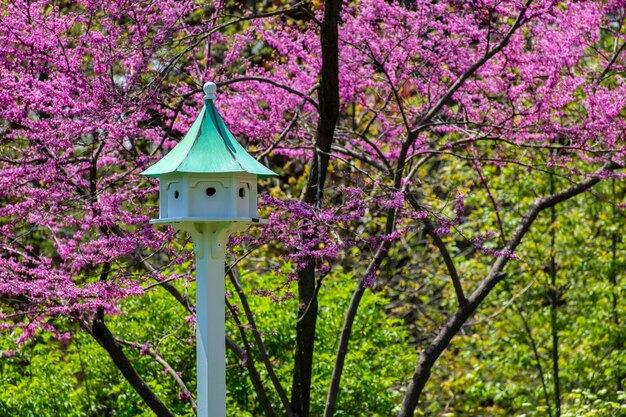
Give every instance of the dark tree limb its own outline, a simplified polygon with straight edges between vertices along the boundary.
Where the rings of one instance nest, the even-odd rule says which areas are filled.
[[[271,79],[261,77],[251,76],[247,76],[245,77],[241,77],[235,78],[225,81],[216,83],[217,86],[226,86],[237,83],[242,82],[248,81],[252,81],[270,84],[274,86],[282,89],[292,94],[296,95],[300,97],[305,101],[312,105],[317,109],[319,109],[319,104],[309,96],[309,93],[304,93],[294,89],[286,85],[277,82]]]
[[[480,170],[479,163],[478,161],[473,161],[472,165],[476,172],[479,178],[481,183],[485,189],[487,193],[488,197],[491,202],[496,218],[497,223],[500,233],[500,237],[503,246],[506,242],[506,238],[503,225],[500,214],[500,211],[497,202],[485,177]]]
[[[359,281],[357,287],[353,293],[346,315],[340,336],[340,340],[328,390],[326,404],[324,412],[324,417],[332,417],[334,414],[339,388],[346,357],[348,352],[348,347],[352,329],[358,310],[359,305],[367,287],[365,286],[366,280],[370,278],[377,270],[385,256],[390,246],[390,242],[386,241],[381,244],[374,257],[363,276]]]
[[[320,27],[320,39],[322,55],[322,61],[320,77],[320,86],[318,90],[319,118],[317,128],[315,146],[303,198],[305,202],[319,206],[321,202],[328,169],[330,154],[339,113],[339,38],[338,34],[339,14],[342,4],[342,0],[325,0],[323,20]],[[307,265],[298,273],[298,321],[296,325],[296,347],[291,400],[294,415],[301,417],[309,417],[314,341],[318,308],[316,292],[315,259],[310,259]]]
[[[521,308],[520,308],[515,304],[513,304],[514,309],[516,310],[519,315],[521,319],[532,350],[535,358],[538,375],[541,383],[547,410],[548,414],[548,417],[553,417],[552,408],[550,401],[550,397],[547,390],[546,379],[544,375],[543,367],[541,363],[541,358],[538,351],[537,344],[533,335],[532,330],[525,317]]]
[[[615,52],[611,58],[609,62],[602,72],[598,78],[598,82],[599,82],[603,81],[617,60],[619,56],[624,50],[626,47],[626,42],[623,42],[621,46],[617,48]],[[620,38],[617,38],[616,40],[616,41]]]
[[[440,253],[448,270],[456,295],[458,305],[461,306],[467,303],[467,299],[464,293],[456,267],[452,258],[445,244],[439,235],[435,231],[434,225],[432,223],[429,219],[424,219],[424,230],[433,240],[434,245],[436,246]],[[419,207],[413,206],[417,209]]]
[[[574,197],[590,189],[603,179],[606,173],[620,167],[614,163],[608,163],[593,175],[580,182],[561,191],[545,197],[537,198],[534,203],[525,214],[510,239],[505,246],[503,253],[495,260],[488,274],[475,291],[470,296],[467,303],[459,307],[440,329],[436,337],[431,343],[420,355],[416,369],[404,397],[398,417],[409,417],[413,416],[423,389],[430,376],[433,365],[450,343],[452,339],[466,322],[475,312],[478,307],[500,280],[504,278],[503,270],[512,255],[538,216],[542,211]]]
[[[157,349],[145,348],[144,346],[145,351],[157,361],[161,365],[162,365],[167,372],[175,381],[181,390],[182,393],[188,395],[188,400],[195,414],[197,414],[197,404],[191,392],[188,388],[183,380],[172,366],[158,353]],[[122,339],[118,337],[115,337],[115,340],[119,343],[123,345],[136,348],[140,344],[131,342],[127,340]]]
[[[239,359],[243,359],[245,354],[245,352],[242,348],[237,345],[237,343],[227,336],[225,338],[225,342],[226,348],[227,348],[233,352]]]
[[[237,310],[232,306],[228,299],[225,299],[225,303],[231,314],[238,328],[242,342],[245,347],[245,354],[242,359],[245,361],[245,367],[247,371],[262,408],[263,408],[266,417],[275,417],[276,415],[261,379],[261,377],[256,367],[252,351],[248,342],[245,330],[239,318]]]
[[[175,286],[171,284],[166,280],[159,280],[155,278],[159,285],[161,286],[181,304],[187,311],[191,313],[196,313],[192,303],[189,298],[182,294]],[[137,255],[139,261],[147,271],[153,274],[156,274],[157,270],[146,258],[141,257]],[[110,229],[117,237],[126,237],[126,233],[123,229],[118,226],[114,226]]]
[[[261,153],[255,156],[256,160],[261,160],[268,155],[285,139],[287,135],[293,128],[301,117],[301,112],[305,105],[307,101],[306,99],[303,99],[294,113],[289,123],[277,138],[273,142],[270,146]],[[307,96],[309,95],[319,87],[319,84],[316,84],[307,91]]]
[[[136,371],[118,342],[105,324],[102,317],[98,317],[92,322],[91,333],[97,341],[108,353],[116,366],[122,373],[125,378],[139,395],[150,409],[159,417],[176,417],[158,398],[142,378]]]
[[[460,306],[468,302],[463,290],[457,270],[453,260],[445,244],[439,235],[436,234],[434,226],[429,219],[424,219],[423,222],[424,226],[424,230],[433,240],[433,242],[439,251],[447,268],[453,284],[458,304]],[[423,210],[423,208],[411,193],[406,193],[407,202],[417,211]]]
[[[555,417],[561,417],[561,401],[560,378],[559,355],[558,313],[559,300],[557,288],[556,238],[556,231],[555,226],[557,217],[555,205],[550,208],[550,225],[549,229],[550,239],[550,261],[548,273],[550,281],[552,295],[550,305],[550,321],[552,344],[551,348],[552,366],[553,397]],[[554,174],[550,173],[550,192],[554,194],[555,184]]]
[[[486,63],[494,56],[502,50],[509,42],[511,38],[517,31],[525,21],[525,15],[533,0],[527,0],[519,12],[515,21],[508,31],[499,43],[492,48],[486,51],[482,58],[478,60],[469,68],[450,86],[446,92],[430,110],[422,117],[417,126],[416,132],[423,130],[441,110],[466,81],[472,76]]]
[[[353,325],[362,298],[366,289],[366,281],[371,280],[385,258],[392,243],[390,240],[383,240],[375,254],[366,271],[359,281],[354,291],[349,305],[341,332],[339,344],[331,377],[324,414],[324,417],[330,417],[334,415],[337,398],[339,393],[340,383],[347,353]],[[396,209],[392,209],[387,212],[385,231],[386,236],[393,232],[397,213]]]
[[[157,280],[158,284],[164,288],[171,295],[190,313],[195,313],[195,309],[188,297],[184,295],[173,285],[163,280],[161,281]],[[154,273],[156,272],[156,268],[150,263],[146,260],[142,258],[142,264],[149,272]]]
[[[197,39],[170,60],[168,63],[143,89],[139,91],[137,95],[141,95],[147,90],[151,88],[153,84],[159,80],[163,79],[175,68],[178,61],[188,53],[196,48],[212,35],[229,26],[245,21],[281,15],[294,11],[298,11],[301,9],[302,3],[297,3],[290,8],[269,12],[240,16],[224,23],[212,27],[203,33],[198,35]],[[190,93],[198,92],[197,89]],[[181,41],[187,40],[183,38]]]
[[[315,147],[304,197],[304,201],[319,204],[322,196],[329,160],[329,156],[334,139],[334,135],[339,113],[339,71],[338,58],[339,54],[338,35],[339,12],[342,4],[341,0],[324,0],[324,19],[321,26],[320,40],[322,48],[322,63],[320,85],[318,89],[319,117]]]
[[[254,339],[259,351],[261,358],[276,391],[284,407],[288,417],[293,417],[293,412],[286,393],[275,372],[257,326],[246,296],[239,280],[237,268],[229,268],[228,275],[234,287],[243,308]],[[243,339],[246,334],[242,334]],[[248,344],[244,340],[244,345]],[[249,349],[246,346],[246,351]]]

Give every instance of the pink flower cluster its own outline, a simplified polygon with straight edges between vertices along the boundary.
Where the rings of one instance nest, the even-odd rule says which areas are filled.
[[[6,3],[0,23],[0,296],[6,305],[0,318],[2,328],[22,328],[20,343],[32,336],[37,329],[54,330],[50,317],[90,318],[97,310],[116,315],[121,299],[142,294],[145,280],[162,277],[157,269],[146,269],[146,256],[162,249],[161,262],[179,264],[191,257],[166,246],[174,238],[171,230],[153,229],[147,221],[156,214],[155,184],[136,175],[178,142],[198,113],[203,95],[193,94],[206,79],[222,84],[216,103],[228,126],[248,148],[287,178],[278,184],[286,198],[263,197],[262,203],[270,212],[270,223],[258,238],[240,237],[234,242],[270,243],[299,269],[315,261],[318,274],[327,274],[334,263],[371,257],[378,244],[405,236],[429,217],[440,235],[453,232],[466,216],[463,194],[441,214],[424,204],[418,211],[408,207],[406,195],[419,195],[441,177],[435,168],[425,169],[427,161],[472,163],[488,186],[490,169],[518,165],[522,176],[535,169],[549,169],[580,179],[607,161],[625,162],[626,60],[600,44],[604,38],[622,45],[626,40],[615,23],[626,18],[624,1],[589,2],[534,0],[520,22],[521,29],[509,33],[524,3],[517,0],[415,1],[412,8],[381,0],[364,0],[345,6],[341,13],[339,61],[340,120],[335,133],[325,195],[319,206],[304,203],[296,196],[313,151],[319,110],[318,91],[321,61],[318,25],[313,17],[296,24],[282,16],[253,19],[237,34],[227,36],[216,29],[217,16],[197,17],[195,2],[168,0],[142,2],[81,0],[68,3],[17,0]],[[387,218],[393,218],[392,232],[383,227]],[[484,249],[485,253],[501,257],[502,251]]]

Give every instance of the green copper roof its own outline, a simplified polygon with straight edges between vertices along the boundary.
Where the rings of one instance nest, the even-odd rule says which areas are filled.
[[[169,153],[156,163],[141,173],[141,175],[152,177],[159,177],[164,174],[176,172],[185,173],[223,173],[244,172],[254,174],[261,178],[278,175],[253,158],[237,141],[225,125],[215,107],[212,99],[205,97],[205,103],[200,114],[183,139]]]

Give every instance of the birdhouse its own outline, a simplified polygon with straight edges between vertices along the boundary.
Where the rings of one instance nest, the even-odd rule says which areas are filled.
[[[277,175],[251,156],[236,140],[224,123],[214,104],[216,84],[207,82],[204,86],[204,105],[199,115],[184,138],[164,157],[146,170],[141,175],[160,178],[160,210],[159,219],[151,221],[155,223],[238,221],[258,222],[257,205],[257,179]]]

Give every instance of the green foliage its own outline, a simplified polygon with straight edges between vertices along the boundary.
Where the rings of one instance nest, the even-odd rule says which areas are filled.
[[[21,349],[17,355],[0,359],[0,416],[22,417],[147,416],[153,415],[115,367],[105,351],[90,336],[76,331],[69,342],[59,343],[49,334],[39,335]],[[371,415],[386,416],[399,400],[398,378],[409,375],[413,366],[414,351],[406,346],[407,335],[399,320],[386,317],[384,307],[387,301],[381,293],[368,292],[364,297],[356,323],[338,403],[337,416]],[[190,342],[192,329],[187,325],[179,327],[188,313],[162,289],[149,290],[145,296],[126,300],[123,305],[124,315],[109,320],[111,331],[121,339],[141,344],[149,341],[152,348],[158,345],[159,352],[182,376],[191,392],[195,391],[195,348]],[[316,346],[316,364],[314,371],[312,411],[316,416],[322,413],[344,313],[356,283],[353,275],[336,272],[326,278],[320,297],[320,315]],[[296,311],[295,299],[277,303],[266,297],[250,296],[249,301],[277,374],[286,387],[290,383],[295,338],[293,327]],[[189,404],[178,398],[179,388],[170,377],[162,375],[164,368],[147,355],[140,355],[140,347],[126,347],[125,351],[135,367],[158,397],[167,402],[178,416],[193,416]],[[227,375],[229,415],[240,417],[261,415],[261,411],[245,367],[229,351]],[[284,272],[263,276],[251,273],[242,278],[246,291],[281,284],[285,278]],[[255,355],[256,364],[266,382],[277,410],[281,409],[259,357]],[[239,331],[230,319],[229,332],[234,340],[240,341]],[[180,286],[181,291],[189,290],[188,296],[194,297],[193,287]],[[238,305],[235,294],[230,300]],[[68,323],[68,331],[74,324]]]
[[[353,330],[353,337],[346,364],[335,416],[387,416],[400,400],[399,379],[407,379],[413,369],[415,352],[406,345],[407,334],[399,319],[388,318],[383,307],[388,302],[382,294],[368,291],[363,298]],[[336,271],[325,278],[319,299],[319,312],[313,373],[311,414],[322,415],[345,311],[356,284],[353,274]],[[263,336],[272,362],[280,379],[286,384],[290,382],[295,341],[296,300],[292,299],[277,303],[266,297],[253,297],[249,299],[260,331]],[[228,387],[231,398],[230,415],[241,417],[252,415],[260,415],[261,411],[255,403],[252,386],[246,376],[246,370],[231,357],[229,362]],[[279,273],[261,276],[251,273],[241,278],[247,292],[252,289],[269,289],[282,284],[286,277],[284,273]],[[237,329],[231,323],[230,334],[234,339],[238,339]],[[264,368],[259,356],[254,357],[258,369]],[[278,399],[273,398],[276,409],[281,409]],[[268,380],[263,371],[263,380]]]
[[[518,251],[519,261],[510,262],[505,271],[506,277],[454,339],[435,367],[420,402],[420,411],[423,415],[470,416],[556,416],[556,400],[554,334],[557,340],[561,416],[623,416],[626,353],[624,323],[626,305],[623,301],[623,274],[626,258],[621,228],[625,218],[619,209],[602,203],[606,201],[624,201],[624,189],[618,180],[611,180],[597,187],[594,191],[542,213]],[[454,218],[454,196],[460,192],[466,196],[464,218],[456,228],[457,233],[443,237],[459,271],[466,294],[470,294],[489,269],[493,257],[480,253],[467,241],[480,233],[496,232],[495,236],[485,242],[484,247],[495,249],[501,246],[499,219],[509,235],[537,195],[546,195],[571,185],[568,179],[543,171],[522,181],[517,167],[486,167],[483,173],[490,192],[500,208],[498,217],[483,182],[467,163],[449,160],[447,165],[438,163],[423,169],[438,169],[438,181],[422,185],[425,202],[442,217]],[[419,351],[428,345],[445,319],[453,313],[456,303],[449,275],[429,237],[419,231],[407,238],[407,246],[394,248],[388,262],[385,291],[390,299],[389,313],[401,318],[410,332],[409,340]],[[551,271],[552,258],[556,265],[554,277]]]
[[[626,392],[618,392],[614,400],[607,399],[608,390],[601,390],[595,393],[589,392],[588,390],[578,389],[567,395],[568,404],[570,404],[561,416],[566,417],[602,417],[607,416],[622,417],[626,416]]]
[[[82,332],[76,331],[69,342],[58,343],[50,334],[41,334],[25,345],[14,357],[0,357],[0,416],[23,417],[65,417],[104,416],[118,417],[153,416],[141,399],[125,380],[108,355],[92,337]],[[126,300],[122,307],[125,313],[108,321],[112,331],[119,338],[143,344],[149,340],[153,347],[158,343],[159,351],[190,382],[195,381],[195,359],[193,346],[187,343],[191,332],[188,327],[179,328],[173,326],[184,321],[184,312],[178,303],[162,289],[147,292],[145,296]],[[141,356],[139,348],[126,347],[125,351],[138,371],[158,396],[168,402],[177,416],[193,416],[192,411],[186,402],[181,401],[178,397],[179,390],[170,377],[163,375],[163,367],[148,356]],[[11,348],[4,339],[0,339],[0,350]],[[67,323],[67,330],[77,330],[74,323]]]

